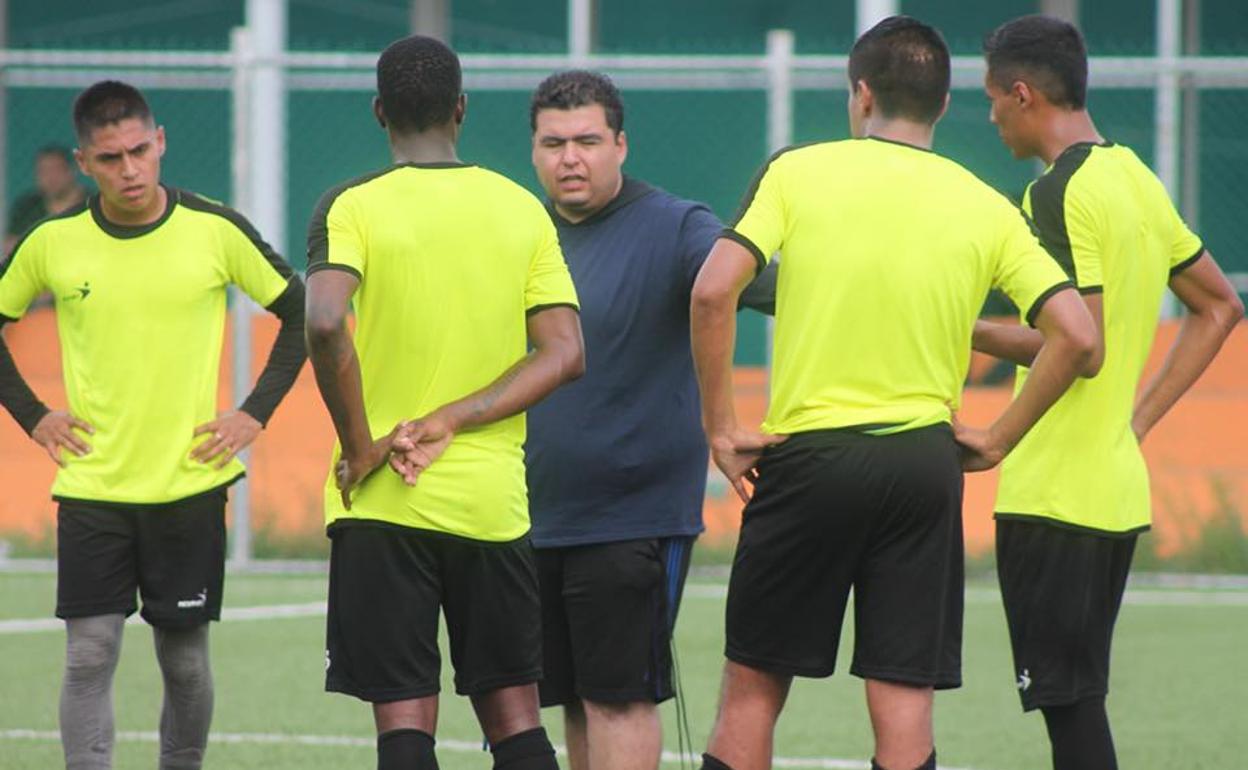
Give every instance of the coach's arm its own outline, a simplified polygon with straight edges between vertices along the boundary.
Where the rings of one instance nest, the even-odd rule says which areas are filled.
[[[756,479],[754,468],[765,447],[783,441],[784,437],[765,434],[740,428],[737,422],[732,386],[732,358],[735,345],[736,313],[741,293],[756,275],[758,262],[749,250],[734,240],[721,238],[715,244],[697,276],[691,295],[690,316],[692,352],[701,396],[703,425],[714,460],[744,503],[751,497],[743,481]]]
[[[415,420],[404,423],[394,441],[391,465],[409,484],[415,484],[420,474],[444,452],[457,432],[496,422],[524,411],[540,401],[561,385],[581,377],[585,369],[584,345],[578,310],[570,306],[556,305],[532,311],[527,320],[527,330],[531,351],[485,387]]]

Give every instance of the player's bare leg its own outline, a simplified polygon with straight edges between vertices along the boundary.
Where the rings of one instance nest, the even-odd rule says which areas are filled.
[[[867,703],[875,737],[875,762],[885,770],[912,770],[923,767],[934,751],[932,716],[934,693],[932,687],[919,687],[877,680],[867,679],[865,685]]]
[[[586,717],[589,769],[594,770],[657,770],[662,747],[662,733],[657,704],[650,702],[607,704],[584,700],[583,704]]]
[[[725,664],[718,716],[709,743],[707,754],[733,770],[765,770],[770,767],[773,750],[774,728],[790,689],[792,677],[766,672],[727,660]]]

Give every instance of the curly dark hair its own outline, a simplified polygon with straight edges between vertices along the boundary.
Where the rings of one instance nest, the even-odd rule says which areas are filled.
[[[623,106],[618,90],[609,78],[601,73],[584,70],[571,70],[551,74],[539,85],[531,97],[530,114],[531,131],[536,129],[536,119],[538,112],[544,109],[570,110],[579,107],[597,104],[604,108],[607,125],[617,135],[623,128],[624,115]]]
[[[402,133],[417,133],[450,121],[462,91],[462,73],[458,57],[447,45],[431,37],[415,35],[395,41],[383,51],[377,63],[377,90],[387,124]]]

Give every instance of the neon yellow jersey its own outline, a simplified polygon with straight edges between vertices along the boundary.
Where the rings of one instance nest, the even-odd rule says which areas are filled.
[[[1032,214],[1042,239],[1083,293],[1102,293],[1105,348],[1105,360],[1097,377],[1077,380],[1004,461],[996,506],[998,517],[1039,517],[1066,525],[1116,533],[1148,528],[1151,511],[1147,468],[1130,425],[1137,387],[1154,339],[1164,291],[1171,275],[1194,263],[1204,251],[1201,241],[1185,225],[1160,182],[1130,149],[1118,145],[1082,143],[1069,147],[1027,191],[1023,206]],[[1019,368],[1018,387],[1026,380],[1027,369]]]
[[[991,287],[999,287],[1033,318],[1047,297],[1070,284],[1057,263],[1044,251],[1022,213],[1009,201],[954,162],[924,149],[877,139],[858,139],[810,145],[783,151],[770,160],[747,195],[737,222],[724,234],[748,247],[763,266],[777,250],[783,259],[778,281],[771,402],[763,429],[779,434],[847,427],[882,435],[950,421],[950,408],[957,408],[969,364],[972,327]]]
[[[309,229],[309,272],[337,268],[357,275],[355,346],[360,362],[366,414],[373,436],[385,435],[400,421],[417,418],[490,384],[527,354],[527,314],[555,305],[577,306],[577,298],[549,215],[536,197],[500,175],[478,167],[459,164],[399,164],[329,190],[318,205]],[[354,519],[372,519],[484,541],[507,541],[523,536],[529,528],[524,462],[525,416],[521,414],[457,434],[444,454],[410,488],[388,467],[378,471],[353,492],[351,511],[344,510],[331,472],[325,487],[326,523]],[[335,447],[331,470],[341,450]]]
[[[218,203],[185,191],[166,187],[168,206],[158,222],[139,227],[119,226],[103,218],[97,195],[73,209],[36,225],[18,245],[0,277],[0,316],[19,319],[33,300],[45,291],[54,295],[68,408],[95,428],[90,453],[80,458],[63,451],[67,466],[58,471],[52,490],[55,498],[133,504],[156,504],[174,501],[233,482],[245,472],[238,459],[219,470],[188,458],[195,444],[208,437],[193,438],[194,428],[217,417],[218,378],[229,283],[236,284],[261,305],[270,305],[285,291],[293,273],[241,215]]]

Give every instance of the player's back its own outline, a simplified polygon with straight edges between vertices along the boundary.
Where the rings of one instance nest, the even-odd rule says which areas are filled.
[[[1013,204],[952,161],[920,148],[874,139],[825,143],[795,149],[773,158],[736,229],[745,235],[772,230],[783,259],[778,288],[773,401],[766,428],[784,433],[835,427],[880,426],[884,431],[914,428],[949,420],[949,405],[956,405],[969,362],[971,326],[991,286],[1001,283],[1030,306],[1061,279],[1060,271],[1042,262],[1043,253]]]
[[[1204,247],[1182,222],[1159,179],[1129,148],[1112,144],[1079,143],[1067,149],[1027,191],[1023,205],[1033,216],[1043,241],[1083,294],[1102,296],[1105,359],[1097,377],[1078,380],[1044,416],[1005,462],[997,507],[1000,513],[1044,516],[1080,526],[1120,532],[1147,526],[1150,511],[1147,471],[1130,423],[1138,384],[1152,344],[1169,275],[1199,257]],[[1022,368],[1017,387],[1025,380],[1027,370]]]
[[[496,173],[474,166],[458,164],[400,164],[333,189],[324,196],[310,227],[309,272],[336,267],[358,274],[355,341],[360,362],[366,413],[374,435],[384,435],[402,420],[415,419],[490,384],[527,353],[526,313],[540,306],[549,280],[569,283],[553,227],[542,205],[527,191]],[[517,415],[461,434],[414,489],[404,489],[396,474],[378,474],[361,488],[351,514],[395,519],[394,501],[407,510],[403,523],[489,539],[508,539],[528,529],[523,477],[524,415]],[[473,486],[493,487],[494,498],[466,500],[463,489]],[[473,517],[488,514],[509,519],[489,526]]]

